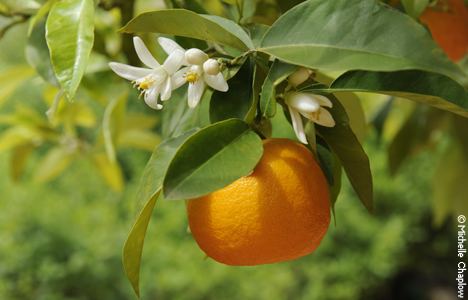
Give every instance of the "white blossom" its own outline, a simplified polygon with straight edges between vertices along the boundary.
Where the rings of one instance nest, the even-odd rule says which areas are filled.
[[[174,74],[173,78],[174,82],[181,83],[188,82],[188,105],[192,108],[197,106],[205,90],[207,85],[216,90],[224,92],[228,91],[228,85],[223,75],[220,71],[219,63],[213,59],[209,59],[207,54],[201,50],[196,48],[193,48],[186,50],[172,40],[161,37],[157,40],[164,50],[169,54],[176,50],[183,50],[185,58],[183,64],[186,66]]]
[[[301,115],[302,116],[321,126],[330,127],[335,127],[335,122],[332,116],[328,110],[323,107],[332,108],[332,102],[324,96],[310,93],[292,91],[288,91],[285,96],[285,103],[287,104],[291,118],[292,124],[297,137],[302,143],[307,144],[307,140]],[[295,87],[307,80],[310,76],[311,72],[305,68],[301,68],[288,77],[289,84]]]
[[[144,96],[144,100],[147,105],[154,109],[161,109],[162,105],[157,102],[160,96],[162,101],[168,100],[171,96],[173,90],[185,83],[173,79],[173,76],[177,71],[185,62],[185,51],[178,49],[173,49],[165,61],[162,65],[154,58],[139,37],[134,37],[134,46],[139,59],[149,68],[141,68],[114,62],[109,63],[110,68],[117,74],[122,77],[133,82],[135,86],[140,90]]]

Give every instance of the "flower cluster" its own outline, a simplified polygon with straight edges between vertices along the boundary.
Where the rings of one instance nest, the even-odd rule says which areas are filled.
[[[109,63],[110,68],[117,74],[122,77],[133,82],[135,87],[139,89],[144,97],[145,103],[153,109],[162,109],[162,105],[159,101],[159,97],[163,102],[171,98],[172,91],[188,83],[188,105],[192,108],[196,106],[199,102],[207,85],[216,90],[224,92],[228,90],[228,85],[220,70],[220,66],[217,60],[208,57],[208,55],[201,50],[196,48],[186,50],[172,40],[164,37],[159,37],[158,41],[162,48],[169,55],[162,65],[153,57],[143,42],[138,36],[133,39],[136,52],[139,58],[148,68],[141,68],[114,62]]]
[[[311,71],[305,68],[301,68],[288,77],[289,88],[285,95],[285,103],[287,104],[290,114],[293,127],[297,137],[302,143],[307,144],[307,139],[305,133],[301,115],[306,118],[319,125],[327,127],[335,127],[335,122],[330,112],[322,107],[332,107],[332,102],[324,96],[310,93],[298,92],[293,89],[304,82],[310,77]]]

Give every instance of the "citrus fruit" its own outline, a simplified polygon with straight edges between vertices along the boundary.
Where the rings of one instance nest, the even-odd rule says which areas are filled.
[[[451,60],[458,61],[466,55],[468,50],[468,11],[463,0],[440,0],[435,7],[428,7],[420,17],[421,22],[429,28],[434,39],[439,45],[444,50]]]
[[[329,194],[327,182],[321,169],[310,152],[303,145],[287,139],[268,139],[263,142],[264,154],[251,175],[241,178],[222,189],[202,197],[188,200],[187,209],[190,229],[200,248],[210,257],[219,262],[230,265],[256,265],[291,260],[309,254],[317,248],[326,232],[330,222],[330,213]]]

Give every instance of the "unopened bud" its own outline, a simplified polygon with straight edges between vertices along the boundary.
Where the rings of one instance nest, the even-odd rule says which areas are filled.
[[[209,59],[204,62],[203,67],[204,72],[209,75],[217,75],[220,71],[220,66],[218,62],[214,59]]]
[[[190,48],[192,49],[188,49],[185,53],[185,57],[188,64],[196,65],[200,65],[204,63],[208,58],[208,55],[201,50],[196,48]]]
[[[308,69],[301,67],[288,77],[288,80],[291,85],[295,87],[301,84],[307,80],[310,76],[312,72],[310,69]]]

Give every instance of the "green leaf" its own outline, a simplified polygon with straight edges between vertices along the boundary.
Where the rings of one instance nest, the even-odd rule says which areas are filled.
[[[330,202],[332,210],[334,213],[334,208],[339,194],[341,189],[342,166],[336,154],[326,147],[319,143],[317,145],[317,155],[319,163],[323,171],[326,176],[329,186],[330,196]]]
[[[275,90],[276,86],[284,80],[296,70],[297,66],[292,65],[288,64],[275,60],[271,67],[265,80],[262,87],[260,98],[260,109],[263,116],[271,118],[275,115],[276,111],[276,95]]]
[[[444,113],[434,109],[419,106],[415,108],[398,131],[388,147],[388,157],[390,173],[394,176],[406,158],[425,146],[427,145],[430,139],[432,132],[442,124]]]
[[[114,161],[110,160],[106,153],[97,153],[93,155],[92,160],[96,169],[101,176],[110,188],[117,192],[122,192],[124,185],[124,180],[122,170],[119,164],[116,160]]]
[[[339,101],[331,95],[326,96],[333,102],[333,106],[330,110],[336,122],[335,126],[330,128],[319,126],[316,127],[320,135],[330,147],[339,159],[348,177],[350,182],[359,198],[366,208],[371,212],[373,208],[373,190],[372,177],[369,160],[359,141],[350,127],[349,120],[345,110]]]
[[[26,57],[28,62],[37,72],[45,81],[57,86],[59,85],[55,76],[53,68],[51,62],[49,51],[46,40],[45,22],[40,22],[34,27],[33,27],[30,35],[28,41],[26,48]]]
[[[252,84],[254,73],[254,66],[252,60],[247,60],[235,76],[228,81],[229,89],[227,92],[214,91],[210,103],[210,119],[212,123],[231,118],[245,119],[249,113],[252,106],[253,95],[252,90]]]
[[[11,178],[15,181],[19,180],[24,172],[26,166],[27,160],[32,152],[35,148],[35,146],[31,144],[24,144],[18,146],[13,149],[11,154],[10,161],[10,170]]]
[[[278,19],[266,34],[259,50],[270,54],[288,63],[314,68],[333,71],[345,71],[355,69],[381,71],[390,71],[412,69],[419,69],[443,74],[455,78],[467,76],[458,67],[449,60],[443,52],[434,42],[424,27],[413,20],[408,16],[386,6],[378,1],[346,0],[325,1],[319,0],[310,0],[293,8]]]
[[[46,155],[42,159],[36,169],[34,179],[38,182],[46,182],[50,181],[54,179],[58,176],[70,165],[73,160],[74,153],[63,147],[58,146],[48,151]]]
[[[160,192],[159,189],[147,202],[141,211],[136,221],[131,229],[124,246],[123,253],[123,262],[124,270],[138,298],[140,297],[139,282],[140,268],[143,249],[145,236],[153,210]]]
[[[52,64],[57,78],[66,95],[69,99],[73,98],[79,85],[86,68],[93,44],[94,38],[94,4],[93,0],[63,0],[55,3],[52,7],[48,16],[46,26],[46,38],[50,53]]]
[[[179,149],[171,162],[164,180],[163,189],[165,198],[170,200],[195,198],[224,187],[237,179],[250,173],[262,156],[263,148],[260,138],[249,127],[245,122],[237,119],[230,119],[213,124],[204,128],[190,137]]]
[[[217,16],[201,15],[185,9],[166,9],[141,14],[133,19],[121,29],[122,32],[131,33],[144,33],[149,32],[188,37],[218,43],[236,48],[242,50],[246,50],[254,48],[252,42],[247,34],[240,26],[229,20]]]
[[[125,272],[136,294],[139,296],[140,293],[139,288],[140,268],[145,236],[148,225],[156,200],[159,196],[162,187],[163,179],[170,162],[175,154],[178,147],[195,131],[190,131],[178,137],[170,139],[161,144],[155,149],[143,172],[143,176],[138,188],[137,195],[137,203],[145,203],[142,210],[131,230],[124,246],[123,253],[123,263]]]
[[[413,18],[417,19],[426,8],[429,4],[430,0],[404,0],[400,1],[402,2],[404,8],[408,15],[412,16]]]
[[[453,142],[446,150],[435,171],[433,181],[433,204],[434,224],[437,226],[441,226],[447,217],[452,214],[456,215],[468,213],[465,187],[466,189],[466,178],[468,178],[468,161],[462,152],[462,148],[458,147]]]
[[[468,93],[461,85],[446,76],[422,71],[408,70],[409,71],[387,72],[351,71],[344,74],[335,80],[331,86],[331,91],[355,91],[385,94],[405,98],[426,104],[464,116],[468,118]]]

